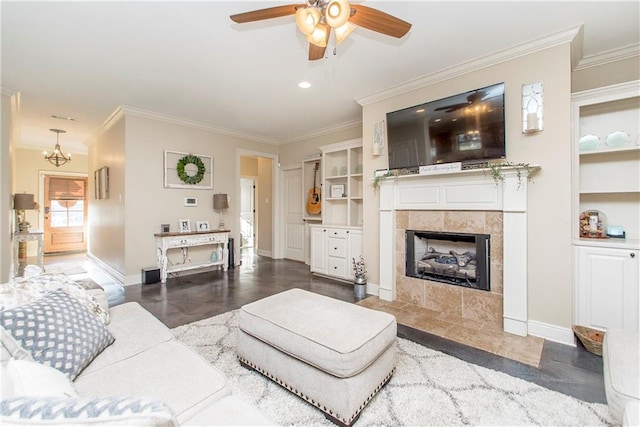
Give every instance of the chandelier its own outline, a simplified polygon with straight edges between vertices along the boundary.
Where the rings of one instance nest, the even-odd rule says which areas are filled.
[[[352,12],[349,3],[345,0],[310,0],[308,5],[297,8],[295,16],[298,29],[304,34],[308,42],[316,46],[323,48],[327,46],[332,29],[338,45],[357,27],[349,21]]]
[[[66,130],[56,129],[50,129],[50,131],[57,133],[57,138],[53,153],[49,154],[45,151],[43,152],[44,156],[44,159],[48,161],[53,165],[57,167],[64,165],[71,161],[71,153],[64,154],[61,149],[59,142],[59,133],[66,133]]]

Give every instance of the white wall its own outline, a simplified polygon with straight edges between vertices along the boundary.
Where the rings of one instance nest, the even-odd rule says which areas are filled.
[[[13,179],[12,174],[13,165],[12,158],[12,147],[11,132],[12,124],[17,118],[12,116],[12,97],[17,95],[2,88],[0,110],[1,115],[0,120],[0,283],[5,283],[9,281],[10,277],[10,271],[12,260],[12,246],[13,218],[14,214],[11,197]]]
[[[445,80],[364,106],[363,115],[364,176],[372,176],[374,170],[387,167],[386,150],[380,158],[371,156],[373,123],[385,119],[385,113],[499,82],[505,82],[507,161],[541,165],[541,170],[529,187],[528,246],[528,303],[529,319],[569,329],[572,319],[571,278],[571,219],[570,91],[570,44],[565,44]],[[369,182],[364,191],[364,257],[367,262],[371,284],[379,282],[378,244],[379,240],[378,197]],[[544,81],[544,132],[528,135],[521,134],[521,85],[540,80]]]

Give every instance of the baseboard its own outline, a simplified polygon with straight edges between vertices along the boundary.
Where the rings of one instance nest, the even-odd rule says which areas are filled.
[[[268,250],[258,249],[257,252],[258,255],[261,256],[265,256],[271,258],[272,258],[272,251]]]
[[[97,265],[101,269],[111,276],[115,280],[119,283],[123,285],[125,284],[125,276],[121,273],[114,269],[92,254],[87,251],[87,258]],[[137,282],[140,283],[140,281]]]
[[[367,283],[367,289],[366,291],[368,296],[370,295],[379,296],[379,285],[370,283]]]
[[[563,344],[575,347],[576,345],[574,333],[571,329],[561,327],[536,321],[528,320],[528,334]]]

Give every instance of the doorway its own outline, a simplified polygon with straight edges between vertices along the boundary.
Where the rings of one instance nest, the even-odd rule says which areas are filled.
[[[44,174],[43,208],[44,254],[71,252],[82,252],[87,250],[87,215],[88,211],[87,188],[87,176],[65,176]]]

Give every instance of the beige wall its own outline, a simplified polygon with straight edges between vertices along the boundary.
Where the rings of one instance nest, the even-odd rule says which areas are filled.
[[[258,177],[258,158],[256,157],[241,156],[241,160],[240,171],[241,176],[254,177]]]
[[[541,169],[529,187],[528,242],[528,298],[529,320],[570,328],[572,315],[571,282],[572,257],[570,242],[571,218],[570,91],[570,46],[566,44],[457,77],[365,106],[363,117],[364,176],[372,176],[374,170],[387,167],[386,151],[379,157],[371,156],[373,123],[385,119],[385,113],[499,82],[505,82],[507,161],[541,165]],[[364,198],[364,257],[367,262],[371,283],[378,283],[379,277],[378,245],[379,241],[378,198],[370,183],[365,185]],[[540,80],[544,80],[544,131],[536,134],[523,135],[520,126],[521,85]]]
[[[94,194],[94,184],[93,174],[96,170],[105,166],[109,168],[109,199],[95,200],[95,196],[90,198],[89,209],[89,224],[90,228],[89,247],[89,253],[115,271],[120,273],[124,271],[126,257],[124,240],[125,232],[125,214],[124,210],[125,186],[125,118],[122,117],[103,133],[94,143],[89,146],[89,167],[91,177],[89,186],[90,194]]]
[[[236,192],[236,157],[237,149],[252,150],[275,154],[277,147],[220,134],[206,130],[128,114],[114,125],[90,147],[90,160],[97,167],[108,165],[113,179],[111,198],[100,208],[96,202],[96,209],[104,211],[105,215],[98,218],[91,244],[98,258],[124,276],[125,284],[139,283],[141,268],[157,265],[154,234],[160,231],[160,224],[169,223],[172,230],[177,230],[178,219],[190,219],[194,228],[195,221],[208,220],[212,227],[217,227],[219,217],[212,207],[212,197],[214,193],[229,193],[230,207],[224,214],[224,219],[236,242],[240,242],[239,235],[238,204],[239,196]],[[212,156],[214,160],[213,189],[204,190],[164,188],[164,150],[168,150]],[[198,197],[198,207],[184,207],[184,197]]]
[[[257,157],[257,170],[258,182],[256,194],[257,226],[257,248],[260,255],[270,256],[274,255],[273,227],[272,226],[274,205],[274,192],[272,174],[272,168],[273,162],[270,158]]]
[[[640,79],[640,56],[636,56],[631,58],[619,61],[611,62],[602,65],[586,68],[582,68],[572,73],[572,92],[576,92]]]
[[[362,137],[362,129],[361,124],[353,127],[343,130],[286,144],[280,145],[280,163],[282,167],[297,166],[301,166],[302,162],[305,158],[314,154],[320,154],[319,146],[355,139]]]

